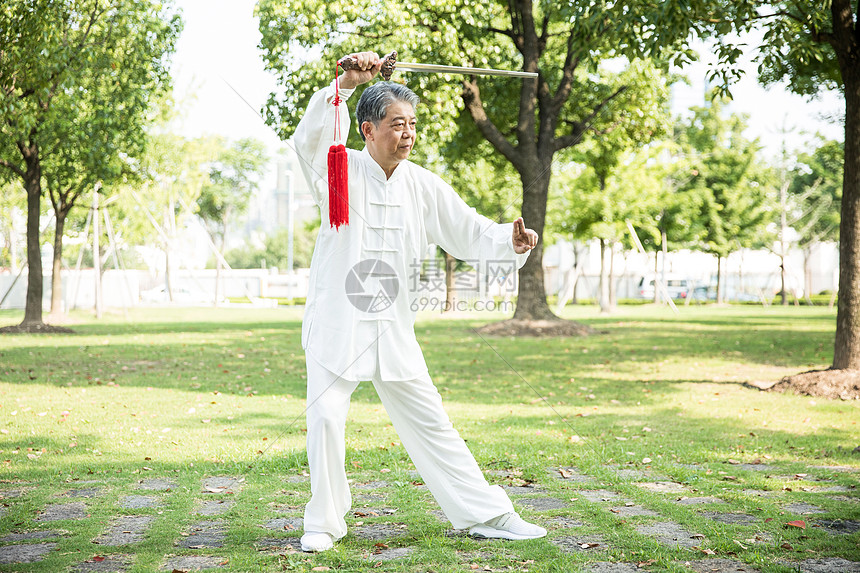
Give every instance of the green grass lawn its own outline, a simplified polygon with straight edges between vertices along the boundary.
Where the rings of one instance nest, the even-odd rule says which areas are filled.
[[[203,552],[223,558],[225,572],[337,569],[345,571],[468,571],[473,563],[483,570],[575,571],[593,561],[645,562],[651,571],[686,571],[683,561],[707,556],[704,551],[672,548],[636,532],[635,525],[656,521],[650,516],[621,517],[578,494],[582,489],[610,489],[705,537],[701,548],[775,573],[795,570],[781,562],[831,555],[860,562],[860,533],[830,536],[820,528],[786,528],[788,501],[818,505],[829,519],[860,520],[860,453],[860,403],[761,392],[742,385],[830,365],[836,312],[820,307],[685,307],[677,318],[666,307],[623,307],[613,316],[600,316],[594,307],[568,308],[565,317],[585,321],[603,333],[589,338],[482,338],[472,328],[503,317],[486,312],[455,318],[421,315],[415,330],[449,414],[492,483],[536,484],[569,507],[540,512],[518,504],[524,516],[550,526],[549,540],[492,544],[446,533],[450,528],[427,511],[434,509],[370,384],[363,383],[354,395],[347,432],[349,474],[356,484],[385,480],[381,505],[398,511],[390,516],[350,516],[347,522],[406,524],[405,534],[385,544],[414,548],[406,559],[377,563],[375,542],[348,535],[333,553],[268,555],[253,546],[261,537],[296,536],[298,531],[271,532],[261,528],[277,508],[300,508],[309,498],[304,447],[304,358],[300,343],[301,309],[139,309],[95,321],[89,314],[72,314],[73,335],[3,335],[0,339],[0,488],[29,487],[25,496],[3,500],[0,535],[43,528],[63,532],[56,550],[40,563],[0,565],[2,571],[59,572],[96,555],[135,554],[131,573],[158,571],[167,555],[193,555],[195,550],[173,546],[190,524],[205,518],[193,515],[203,477],[244,476],[244,486],[226,497],[234,498],[225,547]],[[672,503],[679,496],[650,491],[615,473],[618,468],[640,470],[684,485],[688,496],[719,496],[722,511],[744,512],[757,518],[755,526],[723,525],[700,515],[702,508]],[[73,522],[33,522],[34,516],[68,490],[92,480],[105,489],[102,497],[86,500],[89,518]],[[144,514],[156,518],[144,541],[132,547],[103,547],[92,543],[113,517]],[[585,523],[575,534],[600,536],[605,543],[595,551],[562,552],[550,541],[569,533],[551,524],[552,516],[565,516]],[[160,495],[161,506],[143,510],[117,509],[120,497],[137,494],[140,479],[170,478],[178,487]],[[572,466],[595,479],[592,485],[554,478],[549,469]],[[851,488],[839,498],[814,491],[822,485]],[[20,322],[20,313],[0,312],[0,326]],[[753,471],[736,462],[773,464],[773,472]],[[811,468],[834,465],[853,466],[853,473]],[[744,490],[771,490],[772,497],[757,497]]]

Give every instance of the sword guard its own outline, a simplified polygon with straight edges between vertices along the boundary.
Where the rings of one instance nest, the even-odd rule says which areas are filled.
[[[389,80],[395,69],[396,65],[397,55],[397,51],[393,51],[383,58],[383,63],[380,72],[385,81]],[[348,71],[354,69],[359,69],[357,60],[350,56],[345,56],[336,63],[345,71]]]

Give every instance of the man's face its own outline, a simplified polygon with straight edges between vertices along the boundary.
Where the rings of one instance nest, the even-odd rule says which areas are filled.
[[[364,132],[368,149],[376,161],[387,171],[393,168],[402,161],[407,159],[416,141],[416,121],[415,112],[411,104],[401,101],[394,101],[388,106],[386,115],[376,126],[371,122],[365,122],[362,128]]]

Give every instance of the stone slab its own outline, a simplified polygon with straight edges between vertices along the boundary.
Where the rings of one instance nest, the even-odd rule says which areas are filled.
[[[550,539],[550,542],[558,547],[563,553],[597,552],[608,549],[608,546],[603,538],[596,536],[561,536]]]
[[[816,525],[820,525],[823,529],[829,533],[836,534],[843,534],[850,535],[859,531],[860,531],[860,521],[837,519],[832,520],[822,519],[816,520]]]
[[[711,504],[724,503],[724,501],[716,497],[710,496],[703,497],[681,497],[673,501],[679,505],[702,505]]]
[[[303,528],[303,518],[297,517],[290,518],[278,518],[270,520],[263,525],[263,528],[275,531],[301,531]]]
[[[14,488],[10,489],[0,490],[0,499],[13,499],[21,497],[25,495],[33,488]]]
[[[138,489],[152,491],[169,491],[178,487],[176,483],[164,478],[151,478],[149,479],[141,480],[138,485]]]
[[[148,530],[154,520],[154,516],[123,516],[111,524],[107,531],[92,541],[97,544],[108,546],[117,546],[138,543],[143,541],[145,532]]]
[[[221,476],[215,476],[202,479],[202,494],[213,495],[233,493],[240,490],[244,484],[245,478],[241,477]]]
[[[130,495],[122,497],[119,501],[119,507],[126,509],[144,509],[157,507],[159,504],[159,498],[153,496]]]
[[[254,544],[257,551],[264,552],[272,554],[301,552],[301,542],[299,537],[285,537],[281,538],[264,538],[257,540]]]
[[[570,518],[562,516],[558,516],[556,517],[552,517],[546,520],[548,523],[555,528],[566,529],[581,527],[585,524],[580,521]]]
[[[449,523],[449,521],[444,513],[441,509],[436,509],[438,510],[432,510],[428,512],[431,516],[432,515],[437,518],[440,522],[445,523]]]
[[[684,562],[684,566],[698,573],[759,573],[759,569],[752,566],[736,560],[719,558],[709,559],[690,561]]]
[[[779,497],[780,493],[776,491],[769,490],[745,489],[741,492],[747,495],[755,497],[770,498]]]
[[[803,489],[806,491],[813,493],[845,493],[849,492],[856,491],[856,488],[838,485],[832,486],[816,486]]]
[[[216,500],[205,500],[201,502],[195,511],[196,514],[207,516],[220,515],[229,512],[235,505],[235,500],[230,500],[218,499]]]
[[[649,477],[648,473],[642,470],[632,469],[618,469],[612,471],[620,478],[624,480],[636,480],[643,479]]]
[[[182,556],[169,558],[161,571],[165,571],[172,572],[173,570],[190,571],[198,571],[221,568],[225,566],[226,559],[222,557],[194,556]]]
[[[770,472],[779,470],[780,468],[776,466],[767,464],[758,464],[743,463],[739,464],[729,464],[729,467],[735,469],[739,469],[747,471]]]
[[[411,555],[414,551],[415,547],[401,547],[399,548],[391,548],[372,553],[369,557],[369,560],[376,562],[386,562],[405,558]]]
[[[393,508],[381,508],[365,507],[363,508],[352,510],[352,517],[359,519],[363,519],[394,515],[397,513],[397,509]]]
[[[223,521],[203,521],[190,525],[184,536],[177,544],[178,546],[190,549],[199,549],[218,548],[223,546],[226,539],[226,528]]]
[[[284,481],[288,483],[309,483],[309,476],[301,475],[292,475],[285,478],[284,477]]]
[[[546,492],[546,489],[540,486],[528,485],[522,486],[506,485],[502,485],[503,489],[510,495],[524,495],[542,493]]]
[[[663,493],[678,494],[687,492],[687,489],[681,484],[669,481],[659,481],[655,482],[637,482],[632,485],[657,493]]]
[[[96,498],[104,496],[106,492],[106,488],[102,487],[93,487],[89,488],[85,488],[71,489],[60,495],[65,497],[76,498],[88,498],[86,499]]]
[[[353,485],[352,488],[358,490],[365,490],[384,489],[392,487],[389,482],[382,480],[374,481],[363,483]]]
[[[572,497],[582,497],[591,502],[603,502],[620,500],[621,498],[620,494],[611,490],[599,489],[597,490],[580,490],[572,493]]]
[[[42,530],[40,531],[33,531],[8,534],[0,539],[0,543],[12,543],[21,541],[58,539],[62,536],[60,532],[49,530]]]
[[[33,563],[43,560],[48,553],[57,549],[58,544],[54,543],[42,543],[38,544],[20,544],[16,545],[0,546],[0,564],[27,563]]]
[[[686,530],[678,524],[673,522],[660,522],[656,523],[640,524],[635,526],[636,531],[640,534],[655,538],[660,544],[672,547],[681,546],[679,547],[691,548],[695,546],[701,546],[705,539],[698,537],[694,538],[692,533]]]
[[[595,562],[586,565],[584,571],[588,573],[642,573],[643,569],[632,563]]]
[[[756,518],[751,515],[740,513],[705,512],[701,512],[700,515],[721,523],[737,525],[751,525],[756,522]]]
[[[72,568],[72,573],[88,573],[92,572],[107,573],[124,573],[132,565],[134,558],[130,555],[109,555],[103,557],[102,560],[90,560],[82,562]]]
[[[826,510],[814,505],[802,502],[796,502],[784,506],[783,509],[787,512],[798,515],[807,515],[827,513]]]
[[[564,502],[556,498],[548,497],[535,497],[531,498],[518,498],[516,503],[530,508],[536,511],[546,511],[560,509],[564,509],[570,507]]]
[[[86,504],[83,502],[70,502],[72,503],[54,504],[49,505],[36,517],[35,521],[41,522],[84,519],[88,517]]]
[[[779,561],[780,564],[802,573],[860,573],[860,563],[851,561],[842,558],[828,557],[830,558],[810,559],[798,562]]]
[[[547,468],[547,472],[552,475],[557,479],[578,483],[587,483],[595,481],[591,476],[581,473],[577,467],[562,467],[560,468]]]
[[[623,517],[642,516],[658,516],[659,513],[641,506],[635,505],[631,506],[623,506],[613,507],[608,510],[612,513]]]
[[[377,523],[352,528],[355,536],[361,539],[375,541],[381,541],[405,535],[408,532],[406,524],[388,523]]]

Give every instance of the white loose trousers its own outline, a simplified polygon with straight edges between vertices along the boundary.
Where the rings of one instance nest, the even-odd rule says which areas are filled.
[[[372,382],[404,446],[425,483],[454,527],[460,530],[515,510],[503,488],[488,484],[467,446],[454,428],[443,408],[441,398],[427,373],[413,380],[388,381],[380,379],[378,366],[372,378]],[[305,508],[304,531],[325,532],[340,540],[347,532],[345,517],[351,507],[351,498],[345,470],[345,425],[351,395],[360,382],[342,379],[322,366],[307,353],[308,392],[307,419],[307,449],[310,468],[312,498]],[[376,359],[376,348],[371,348],[366,354]]]

